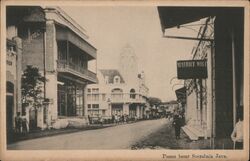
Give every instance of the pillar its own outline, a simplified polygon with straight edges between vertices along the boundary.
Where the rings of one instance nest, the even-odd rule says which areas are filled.
[[[206,83],[207,100],[206,102],[207,102],[206,116],[207,120],[206,118],[207,132],[206,130],[207,137],[211,137],[212,135],[212,122],[213,120],[212,115],[213,109],[212,111],[213,103],[213,89],[212,85],[213,77],[212,70],[213,66],[212,61],[212,47],[213,47],[211,42],[209,42],[210,44],[210,51],[208,51],[207,56],[207,61],[208,77]]]
[[[47,94],[44,96],[50,100],[48,108],[51,108],[45,111],[49,112],[47,114],[51,121],[54,120],[56,120],[58,116],[57,105],[57,75],[56,71],[57,67],[57,61],[56,63],[58,52],[57,54],[57,49],[56,34],[55,25],[53,21],[46,21],[46,30],[44,33],[44,58],[45,76],[47,80],[45,84],[45,93]]]
[[[136,117],[139,118],[140,116],[140,106],[138,104],[136,107]]]
[[[17,110],[15,111],[20,112],[23,110],[21,110],[22,106],[22,101],[21,96],[22,98],[21,89],[21,84],[22,68],[22,39],[18,37],[14,37],[13,40],[15,41],[16,45],[16,52],[17,56],[16,61],[16,84],[15,82],[16,88],[16,109],[13,111]]]
[[[126,104],[126,102],[123,106],[123,114],[128,115],[129,115],[129,104]]]

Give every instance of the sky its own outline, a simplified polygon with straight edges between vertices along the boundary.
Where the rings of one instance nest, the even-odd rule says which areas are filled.
[[[183,80],[176,80],[177,73],[176,60],[185,60],[190,59],[192,49],[197,42],[195,41],[177,39],[163,38],[163,34],[161,29],[159,15],[156,7],[152,6],[132,6],[128,7],[124,6],[87,6],[65,7],[61,6],[62,9],[87,31],[89,37],[88,41],[97,48],[97,69],[118,69],[119,56],[123,48],[128,44],[133,48],[138,60],[137,59],[139,71],[145,71],[146,83],[149,89],[149,96],[157,97],[164,101],[176,100],[175,90],[184,86],[173,84],[183,84]],[[166,30],[165,35],[176,35],[196,37],[198,32],[185,28],[174,28]]]

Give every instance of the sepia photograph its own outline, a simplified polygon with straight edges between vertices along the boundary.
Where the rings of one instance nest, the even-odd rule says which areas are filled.
[[[34,151],[73,150],[129,150],[125,152],[161,151],[158,160],[185,159],[230,159],[227,155],[222,153],[214,154],[206,153],[206,150],[220,150],[232,153],[239,152],[249,153],[249,82],[248,78],[249,62],[249,31],[248,21],[249,3],[240,3],[234,6],[224,5],[177,5],[137,3],[133,5],[124,3],[116,5],[73,3],[69,5],[62,3],[9,3],[5,1],[1,6],[2,17],[1,22],[1,51],[1,83],[4,87],[1,95],[2,112],[1,129],[4,133],[2,139],[6,152]],[[169,155],[178,150],[194,150],[198,153],[189,152],[184,155],[177,154]],[[244,160],[247,155],[235,156]]]

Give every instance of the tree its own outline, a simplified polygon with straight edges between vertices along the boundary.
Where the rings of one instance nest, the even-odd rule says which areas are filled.
[[[148,100],[151,107],[155,105],[156,106],[157,106],[161,103],[161,99],[154,97],[149,97],[149,99]]]
[[[25,69],[21,79],[22,85],[21,84],[22,98],[23,103],[22,105],[25,110],[30,104],[34,109],[35,111],[35,118],[37,118],[37,110],[42,106],[42,102],[43,102],[45,98],[42,95],[42,89],[44,82],[45,84],[46,79],[39,73],[39,69],[30,65],[28,65],[26,69]]]

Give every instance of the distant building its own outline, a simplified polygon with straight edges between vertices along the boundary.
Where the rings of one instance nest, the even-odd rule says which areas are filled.
[[[120,56],[120,70],[114,69],[102,69],[97,72],[98,84],[92,84],[87,86],[87,107],[88,115],[92,117],[102,117],[111,118],[112,115],[117,115],[119,116],[126,115],[130,118],[137,118],[139,119],[143,117],[147,103],[148,91],[149,91],[145,83],[145,76],[144,72],[138,73],[136,58],[132,48],[127,45],[123,50]]]
[[[175,111],[179,109],[179,103],[176,101],[170,101],[168,102],[163,102],[159,105],[160,109],[166,111],[164,112],[169,113],[173,114],[174,112]]]

